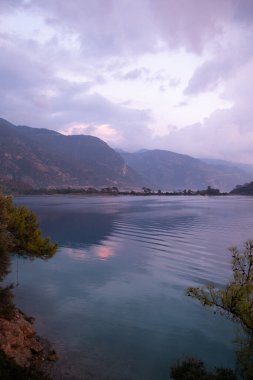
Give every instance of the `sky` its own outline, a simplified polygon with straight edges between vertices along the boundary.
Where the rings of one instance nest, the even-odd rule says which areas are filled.
[[[253,164],[253,8],[253,0],[47,0],[0,0],[0,116],[15,124],[55,130],[65,134],[89,134],[101,138],[114,148],[130,151],[141,149],[164,149],[197,157],[214,158]]]

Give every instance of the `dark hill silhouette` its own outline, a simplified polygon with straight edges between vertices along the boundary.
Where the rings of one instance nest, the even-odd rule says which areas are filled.
[[[237,195],[249,195],[253,196],[253,182],[249,182],[251,183],[246,183],[242,185],[237,185],[230,193],[230,194]]]

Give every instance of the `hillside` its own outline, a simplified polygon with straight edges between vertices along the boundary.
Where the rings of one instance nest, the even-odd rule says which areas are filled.
[[[141,182],[140,177],[130,168],[125,163],[121,156],[112,149],[103,141],[93,136],[66,136],[51,130],[31,128],[24,126],[16,126],[0,118],[0,158],[1,162],[0,171],[0,183],[2,187],[13,188],[24,188],[59,187],[100,186],[136,186]]]
[[[163,150],[143,150],[133,153],[121,152],[121,155],[128,165],[145,178],[145,182],[152,188],[164,190],[187,189],[202,189],[208,186],[216,187],[224,191],[229,191],[239,183],[249,181],[253,175],[245,172],[238,168],[232,167],[211,165],[189,156]]]
[[[245,172],[252,174],[252,179],[253,177],[253,165],[248,164],[244,164],[236,162],[232,162],[224,160],[218,159],[203,159],[201,158],[200,160],[208,164],[209,164],[221,167],[229,167],[238,168],[244,171]]]
[[[145,186],[157,190],[205,189],[208,185],[226,192],[234,188],[237,184],[252,181],[253,175],[233,166],[221,165],[212,165],[195,158],[185,155],[163,150],[143,150],[133,153],[122,152],[118,153],[100,139],[92,136],[82,135],[66,136],[52,130],[33,128],[25,126],[16,126],[3,119],[0,119],[0,186],[5,189],[14,190],[46,188],[89,187],[105,187],[116,186],[120,188],[135,188]]]

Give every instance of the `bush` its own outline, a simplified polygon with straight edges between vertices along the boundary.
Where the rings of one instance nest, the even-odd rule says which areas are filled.
[[[38,223],[36,214],[24,206],[14,206],[11,199],[7,197],[8,204],[8,208],[9,216],[7,228],[13,239],[13,249],[20,254],[32,257],[49,258],[53,256],[57,248],[57,244],[51,242],[50,238],[43,237]]]
[[[52,257],[57,249],[57,244],[51,242],[51,239],[43,237],[35,214],[24,206],[16,206],[13,204],[12,197],[0,195],[0,283],[9,272],[11,252],[15,251],[15,253],[26,257],[37,257],[45,259]],[[0,287],[0,314],[9,320],[12,317],[15,307],[12,301],[13,297],[12,290],[12,286]]]
[[[0,316],[1,316],[9,320],[11,320],[13,317],[14,316],[15,306],[13,302],[13,295],[12,291],[13,287],[11,284],[10,286],[4,287],[0,287]]]
[[[189,358],[182,361],[183,362],[178,362],[175,366],[171,367],[171,378],[175,380],[236,380],[237,378],[235,373],[232,369],[222,368],[216,368],[214,372],[208,372],[205,367],[203,362],[201,360],[194,358]]]
[[[213,284],[209,284],[198,287],[190,287],[186,290],[188,295],[198,300],[203,306],[213,308],[229,319],[241,325],[242,329],[242,337],[236,340],[238,346],[237,353],[237,364],[238,370],[243,379],[248,380],[253,380],[253,240],[247,240],[244,245],[244,249],[242,252],[236,247],[231,247],[230,250],[232,257],[231,263],[232,267],[232,278],[224,288],[218,288]]]

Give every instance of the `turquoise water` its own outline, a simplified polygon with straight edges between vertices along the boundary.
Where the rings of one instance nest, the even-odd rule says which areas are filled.
[[[135,197],[35,196],[15,198],[15,202],[27,205],[38,213],[43,232],[59,242],[59,248],[54,258],[48,261],[15,259],[13,263],[11,280],[20,283],[16,289],[16,303],[27,313],[36,317],[36,327],[39,333],[52,341],[61,358],[54,369],[60,379],[160,380],[169,378],[169,366],[178,359],[195,355],[203,359],[209,368],[216,366],[232,366],[234,361],[233,342],[237,327],[223,317],[202,308],[197,302],[185,295],[186,286],[196,286],[211,280],[222,287],[230,277],[229,254],[227,247],[240,244],[253,236],[253,199],[245,197]]]

